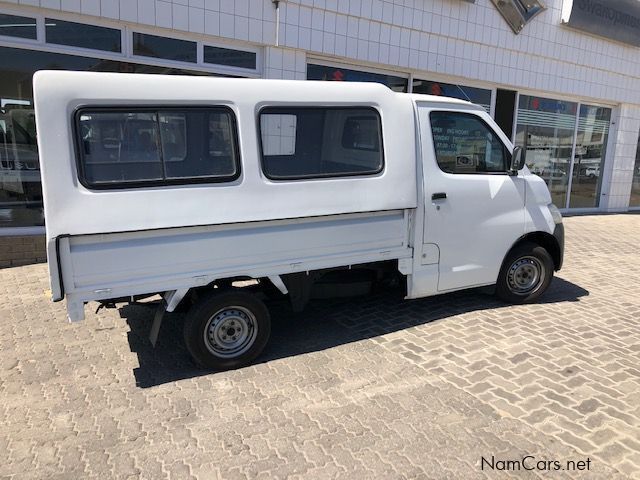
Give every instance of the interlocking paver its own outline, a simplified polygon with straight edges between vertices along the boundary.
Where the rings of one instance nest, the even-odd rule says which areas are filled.
[[[313,302],[302,314],[294,314],[279,302],[272,303],[273,340],[258,364],[238,371],[211,374],[194,367],[181,343],[180,315],[166,318],[157,348],[152,349],[146,338],[154,312],[140,305],[88,314],[85,324],[66,324],[64,306],[47,301],[46,265],[0,269],[0,478],[138,478],[161,479],[186,478],[508,478],[514,473],[482,469],[481,457],[516,461],[526,455],[548,460],[592,460],[588,477],[582,472],[519,471],[519,478],[640,478],[640,215],[566,218],[567,246],[565,267],[539,305],[508,306],[482,293],[471,291],[415,301],[403,301],[399,291],[390,290],[367,297]]]

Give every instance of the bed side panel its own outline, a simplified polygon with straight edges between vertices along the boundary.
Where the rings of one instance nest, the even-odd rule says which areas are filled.
[[[86,300],[125,294],[147,293],[194,285],[217,278],[241,275],[258,276],[287,273],[394,258],[403,258],[411,254],[408,244],[408,218],[402,210],[316,218],[203,227],[197,227],[138,232],[88,235],[70,237],[63,261],[65,268],[65,287],[68,293],[81,293]]]

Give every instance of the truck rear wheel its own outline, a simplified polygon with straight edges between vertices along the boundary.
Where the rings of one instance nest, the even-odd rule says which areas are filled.
[[[496,295],[506,302],[516,304],[533,303],[546,291],[553,277],[554,267],[553,259],[545,248],[532,242],[526,242],[513,248],[506,258],[501,269],[496,287]]]
[[[214,293],[204,298],[192,307],[187,316],[184,326],[184,337],[187,348],[196,362],[206,368],[217,370],[233,369],[248,365],[262,352],[270,337],[270,316],[265,304],[252,294],[239,291],[227,291],[219,294]]]

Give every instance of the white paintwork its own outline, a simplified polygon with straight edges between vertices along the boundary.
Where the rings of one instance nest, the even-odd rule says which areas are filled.
[[[145,293],[141,291],[134,293],[125,292],[120,285],[154,285],[151,291],[163,291],[176,288],[180,281],[206,284],[215,279],[248,275],[253,277],[312,270],[311,265],[317,258],[328,267],[393,258],[412,255],[408,250],[407,219],[402,210],[393,211],[238,224],[97,235],[72,236],[61,241],[63,255],[71,260],[63,269],[65,290],[91,292],[103,298]]]
[[[139,230],[230,223],[409,208],[416,207],[414,131],[406,126],[406,118],[411,115],[412,104],[409,96],[400,96],[379,84],[338,84],[331,82],[305,82],[80,72],[42,71],[34,74],[34,97],[41,161],[48,238],[67,234],[72,235]],[[227,105],[235,112],[241,139],[242,175],[235,183],[226,183],[112,191],[91,191],[78,184],[77,180],[71,118],[76,108],[88,105]],[[272,182],[262,175],[258,158],[258,138],[256,112],[263,107],[295,104],[372,106],[380,111],[385,138],[386,165],[383,174],[363,180],[357,177],[318,180],[306,182]]]
[[[407,276],[409,299],[467,287],[495,283],[504,256],[524,233],[536,231],[553,232],[554,224],[547,206],[551,198],[544,182],[524,169],[519,175],[447,175],[436,166],[428,114],[431,110],[465,111],[483,118],[511,151],[512,145],[482,108],[454,99],[395,93],[377,84],[251,80],[65,72],[38,72],[34,80],[36,117],[41,158],[50,273],[54,300],[66,296],[69,318],[82,320],[84,302],[163,292],[172,311],[189,289],[221,279],[235,277],[270,278],[283,293],[287,291],[279,275],[396,259],[399,271]],[[227,105],[235,112],[238,128],[242,175],[235,182],[226,183],[94,191],[81,186],[77,179],[72,122],[74,110],[85,105]],[[261,173],[258,148],[257,114],[262,107],[279,105],[368,106],[378,109],[382,122],[385,168],[379,175],[273,182]],[[432,203],[431,193],[447,191],[448,199]]]
[[[426,102],[418,102],[418,109],[422,140],[425,187],[424,199],[425,205],[424,244],[432,251],[435,244],[439,250],[439,268],[438,291],[448,291],[487,283],[487,279],[497,278],[505,254],[524,231],[525,181],[522,177],[506,175],[451,174],[441,171],[432,153],[434,148],[429,117],[431,111],[460,111],[460,107],[456,109]],[[509,141],[484,110],[468,109],[468,113],[478,116],[493,128],[506,145]],[[446,200],[432,200],[432,194],[441,192],[448,194]]]

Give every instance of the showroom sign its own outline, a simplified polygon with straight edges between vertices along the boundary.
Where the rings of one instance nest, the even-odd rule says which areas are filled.
[[[640,1],[633,0],[565,0],[563,5],[562,22],[571,27],[596,35],[640,47]]]
[[[519,34],[525,26],[536,16],[546,8],[542,2],[538,0],[492,0],[494,5],[512,29],[515,34]]]
[[[491,0],[495,7],[517,36],[522,30],[533,18],[546,9],[545,5],[539,0]],[[474,4],[476,0],[463,0]]]

